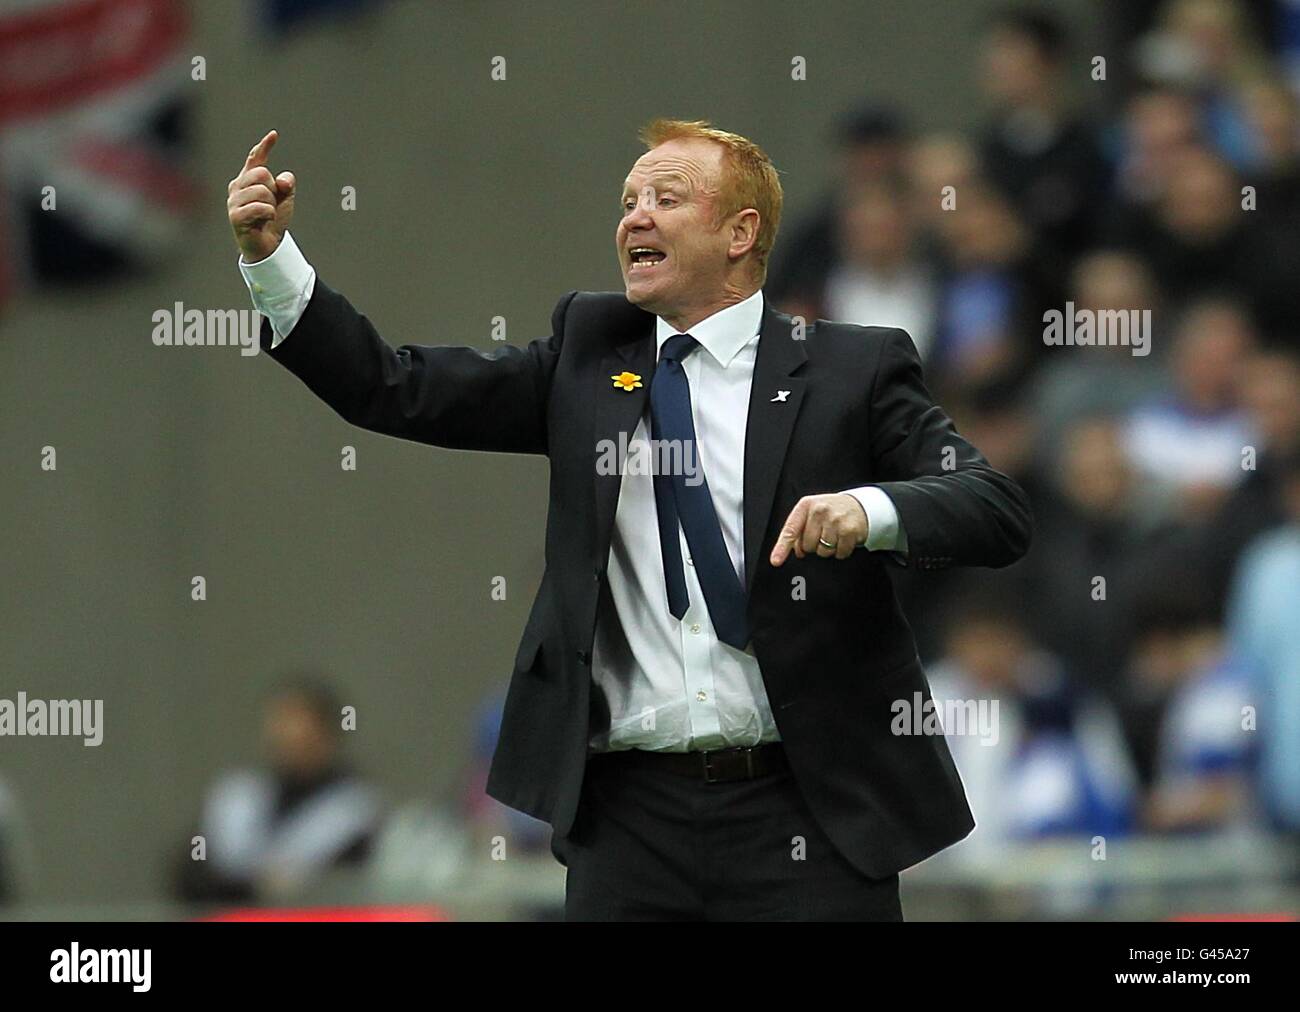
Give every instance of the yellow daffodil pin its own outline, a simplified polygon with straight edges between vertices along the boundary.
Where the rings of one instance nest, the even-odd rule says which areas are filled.
[[[625,371],[619,374],[611,376],[614,386],[625,391],[629,392],[636,388],[642,387],[641,376],[631,372]]]

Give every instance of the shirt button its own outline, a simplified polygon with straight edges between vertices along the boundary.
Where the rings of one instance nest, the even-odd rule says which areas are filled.
[[[689,556],[687,556],[685,561],[689,565],[693,566],[693,560],[694,559]]]
[[[699,634],[701,631],[701,625],[698,623],[693,623],[690,627],[690,631],[694,634]]]
[[[263,286],[259,283],[254,283],[253,288],[254,292],[259,294],[264,291]]]
[[[696,695],[697,701],[702,702],[706,701],[707,695],[704,690],[699,690]]]

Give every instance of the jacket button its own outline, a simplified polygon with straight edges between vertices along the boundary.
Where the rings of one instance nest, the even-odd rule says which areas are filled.
[[[590,664],[590,655],[587,651],[579,650],[577,652],[577,656],[580,662],[584,665]]]

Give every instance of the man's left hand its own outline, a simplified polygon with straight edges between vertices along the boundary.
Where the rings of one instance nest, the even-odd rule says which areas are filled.
[[[846,493],[831,493],[803,497],[798,501],[785,522],[770,557],[772,566],[781,566],[792,551],[800,559],[811,553],[824,558],[844,559],[865,542],[868,531],[868,520],[862,505],[855,497]],[[836,547],[828,549],[826,542]]]

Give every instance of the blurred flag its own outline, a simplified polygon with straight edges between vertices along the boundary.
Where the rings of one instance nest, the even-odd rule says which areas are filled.
[[[54,281],[82,281],[165,260],[179,240],[197,189],[185,166],[187,149],[184,125],[192,94],[187,18],[180,0],[8,0],[0,10],[0,286],[0,305],[17,285]]]

